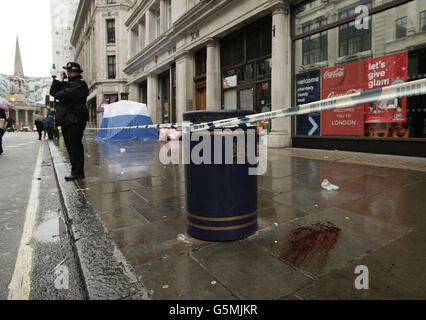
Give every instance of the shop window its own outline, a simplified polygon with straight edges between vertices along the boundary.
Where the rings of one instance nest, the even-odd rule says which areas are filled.
[[[221,61],[222,67],[232,66],[233,64],[233,42],[231,41],[225,41],[221,43]]]
[[[240,109],[243,110],[254,110],[254,89],[252,88],[247,88],[249,89],[244,89],[240,90],[239,99],[240,97]]]
[[[240,82],[242,82],[246,81],[245,71],[246,67],[244,66],[242,66],[237,68],[237,77]]]
[[[223,108],[228,109],[240,109],[253,110],[258,112],[262,110],[262,103],[266,105],[270,103],[267,95],[258,94],[258,83],[270,83],[263,86],[263,88],[270,89],[271,69],[272,39],[272,20],[271,16],[267,16],[240,30],[221,40],[221,60],[224,85],[223,88]]]
[[[426,10],[420,13],[420,31],[422,32],[426,31]]]
[[[402,17],[404,18],[397,19],[396,22],[396,39],[400,39],[406,37],[407,33],[407,17]]]
[[[355,27],[355,21],[350,23],[346,24],[339,27],[339,57],[355,54],[364,51],[371,50],[371,29],[365,30],[357,30]]]
[[[307,65],[322,61],[326,61],[328,57],[328,33],[329,32],[326,31],[310,36],[304,38],[302,43],[303,65]],[[322,17],[315,20],[306,23],[302,25],[303,32],[307,32],[314,28],[321,27],[327,24],[327,19]]]
[[[271,110],[271,81],[266,81],[257,84],[256,105],[257,105],[260,112],[267,112]]]
[[[245,81],[250,81],[255,80],[255,63],[250,63],[245,66]]]
[[[328,35],[327,30],[323,32],[307,37],[303,39],[303,65],[307,65],[322,61],[326,61],[328,57]]]
[[[234,66],[266,56],[270,56],[272,52],[272,18],[268,16],[253,23],[252,25],[242,29],[221,40],[220,47],[221,45],[221,63],[223,68],[230,66]]]
[[[262,35],[262,56],[267,56],[271,54],[272,52],[272,26],[266,25],[263,30]]]
[[[247,33],[247,43],[246,47],[247,53],[247,61],[253,60],[259,57],[260,55],[260,32],[256,29],[254,29]]]
[[[271,65],[271,59],[264,59],[266,60],[262,60],[257,63],[257,80],[270,79],[271,77],[272,70]]]
[[[224,109],[227,110],[236,110],[237,108],[237,89],[229,89],[224,91]]]
[[[351,55],[364,51],[371,50],[371,39],[372,35],[371,32],[372,26],[370,18],[369,27],[370,28],[366,29],[358,30],[355,26],[355,21],[350,22],[339,27],[339,57]],[[361,5],[366,5],[371,9],[371,2],[361,2],[353,6],[339,10],[339,18],[344,19],[350,17],[354,15],[356,6]]]
[[[223,76],[224,74],[224,78],[230,77],[236,75],[235,69],[232,69],[224,71]]]
[[[234,65],[244,63],[244,39],[242,35],[241,37],[237,37],[233,42],[233,54],[232,52],[233,59],[233,63]]]

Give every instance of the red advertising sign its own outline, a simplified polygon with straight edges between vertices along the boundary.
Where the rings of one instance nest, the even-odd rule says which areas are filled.
[[[330,98],[380,88],[407,81],[408,52],[387,56],[329,68],[322,70],[322,99]],[[386,101],[371,105],[359,106],[337,110],[326,111],[322,113],[322,135],[364,136],[364,123],[387,123],[406,122],[406,98],[399,101]]]
[[[328,99],[364,91],[365,84],[364,61],[330,68],[322,70],[322,99]],[[364,136],[364,106],[359,107],[353,107],[335,110],[325,111],[322,114],[321,121],[322,135],[360,136]]]
[[[366,70],[365,74],[366,90],[370,90],[406,82],[408,73],[407,67],[408,63],[408,52],[367,60],[365,66]],[[407,99],[405,98],[399,101],[397,100],[383,101],[379,103],[370,105],[366,105],[365,112],[365,123],[403,123],[407,121]]]

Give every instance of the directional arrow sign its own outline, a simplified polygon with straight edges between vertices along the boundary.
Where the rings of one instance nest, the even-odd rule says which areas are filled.
[[[309,117],[308,120],[309,120],[313,127],[309,132],[308,135],[311,136],[312,136],[319,127],[319,126],[312,117]]]

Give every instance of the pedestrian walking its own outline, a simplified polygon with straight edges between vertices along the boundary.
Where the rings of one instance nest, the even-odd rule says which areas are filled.
[[[10,132],[15,132],[13,120],[9,117],[7,120],[7,131]]]
[[[0,108],[0,156],[3,152],[2,143],[2,139],[6,129],[6,119],[7,119],[5,110],[4,110]]]
[[[65,178],[68,181],[80,180],[85,178],[84,167],[84,149],[82,141],[84,131],[86,127],[88,119],[88,110],[86,104],[89,93],[88,87],[82,76],[83,71],[78,63],[70,62],[64,67],[66,74],[63,70],[60,74],[60,81],[54,78],[50,91],[50,95],[60,101],[56,109],[56,117],[57,125],[61,126],[64,139],[72,167],[71,175]],[[68,77],[68,81],[64,80]]]
[[[45,126],[47,131],[49,140],[53,140],[54,136],[54,119],[53,114],[51,111],[46,118],[45,122]]]
[[[39,140],[42,140],[42,136],[44,129],[44,120],[42,116],[40,115],[39,111],[36,111],[34,115],[34,120],[38,134],[39,134]]]
[[[46,119],[42,119],[44,120],[43,123],[43,139],[47,139],[48,133],[46,125]]]

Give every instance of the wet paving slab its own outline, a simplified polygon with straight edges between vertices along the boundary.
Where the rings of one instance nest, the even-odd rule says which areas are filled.
[[[326,274],[344,267],[347,263],[358,258],[371,251],[382,246],[388,242],[409,233],[409,228],[394,225],[359,215],[341,209],[331,208],[318,213],[312,214],[290,222],[277,225],[266,232],[261,232],[249,240],[263,247],[274,257],[314,278],[318,278]]]
[[[261,247],[249,241],[240,241],[238,242],[220,244],[203,248],[198,251],[193,253],[194,258],[202,265],[210,271],[220,282],[226,285],[239,299],[260,300],[269,300],[281,298],[310,283],[312,279],[278,260]]]
[[[406,236],[378,249],[355,262],[350,263],[340,270],[329,274],[308,286],[296,292],[294,296],[300,299],[312,300],[319,299],[349,299],[358,300],[362,299],[389,300],[399,299],[406,300],[424,300],[426,297],[426,277],[424,271],[424,267],[426,264],[426,225],[424,225]],[[369,290],[354,290],[354,280],[357,275],[354,272],[355,268],[360,265],[368,266],[369,270]]]
[[[383,298],[404,297],[424,297],[418,284],[411,277],[404,288],[394,285],[415,271],[426,267],[424,258],[415,256],[423,250],[421,229],[426,223],[424,191],[426,187],[426,173],[393,168],[281,155],[272,151],[268,161],[268,169],[265,175],[258,177],[258,218],[259,232],[247,239],[234,242],[218,243],[206,242],[191,238],[186,232],[185,168],[181,165],[162,165],[159,160],[159,151],[162,145],[154,141],[117,143],[97,142],[90,138],[85,141],[86,161],[86,178],[78,186],[97,213],[113,241],[156,299],[303,299],[374,298],[383,293]],[[365,262],[377,278],[376,288],[369,293],[359,293],[354,287],[355,276],[353,267]],[[326,191],[320,187],[324,178],[341,187],[338,191]],[[380,269],[392,268],[394,280],[388,279]],[[395,263],[392,252],[404,259],[405,263]],[[331,281],[326,290],[320,285],[325,278]],[[385,293],[387,285],[392,292]],[[62,144],[59,149],[66,155]],[[402,254],[403,247],[409,250]]]
[[[172,296],[174,300],[235,300],[239,299],[216,278],[188,254],[180,254],[171,256],[147,265],[141,266],[136,269],[136,272],[141,275],[144,280],[145,285],[148,285],[154,291],[153,298],[161,300],[169,300]]]

